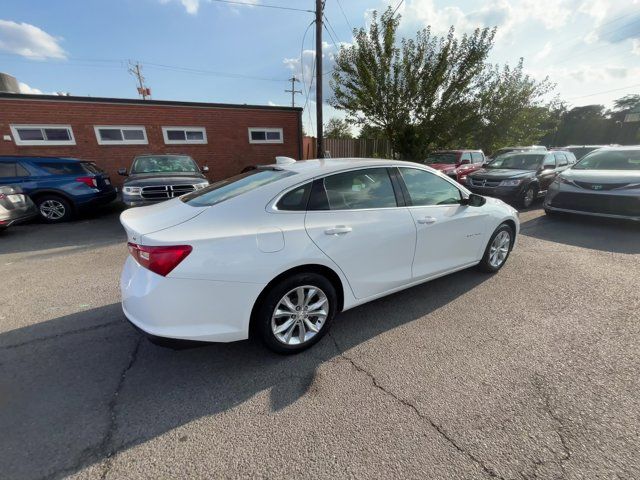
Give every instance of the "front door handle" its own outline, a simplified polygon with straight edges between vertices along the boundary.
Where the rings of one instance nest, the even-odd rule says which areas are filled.
[[[421,224],[432,224],[436,222],[438,220],[434,217],[430,216],[426,216],[418,219],[417,222]]]
[[[353,230],[351,229],[353,228],[346,226],[341,225],[325,230],[325,234],[328,235],[341,235],[349,233]]]

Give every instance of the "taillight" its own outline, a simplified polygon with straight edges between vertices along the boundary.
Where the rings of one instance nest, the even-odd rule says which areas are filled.
[[[188,245],[166,246],[148,246],[140,245],[129,242],[128,247],[130,253],[137,262],[142,266],[159,275],[164,276],[168,275],[179,263],[191,253],[192,247]]]
[[[80,182],[85,184],[91,188],[97,188],[97,182],[96,178],[92,177],[79,177],[75,179],[78,182]]]

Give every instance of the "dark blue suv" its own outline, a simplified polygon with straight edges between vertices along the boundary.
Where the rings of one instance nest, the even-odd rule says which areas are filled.
[[[116,198],[116,192],[107,174],[100,169],[93,163],[70,158],[48,157],[0,156],[0,185],[18,185],[36,204],[43,219],[48,222],[55,223],[69,220],[80,210],[98,205],[109,203]]]

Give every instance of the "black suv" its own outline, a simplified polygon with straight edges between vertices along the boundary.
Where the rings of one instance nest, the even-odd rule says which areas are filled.
[[[566,169],[575,162],[575,158],[571,152],[565,151],[522,151],[508,153],[498,156],[483,168],[470,174],[467,178],[467,187],[476,194],[499,198],[509,202],[515,202],[525,208],[529,207],[537,197],[544,197],[549,186],[560,172]]]
[[[124,168],[118,170],[118,174],[129,177],[123,182],[122,199],[127,206],[134,207],[147,205],[167,200],[205,187],[210,184],[203,173],[209,171],[207,166],[200,168],[190,156],[184,155],[160,154],[142,155],[135,157],[129,174]]]

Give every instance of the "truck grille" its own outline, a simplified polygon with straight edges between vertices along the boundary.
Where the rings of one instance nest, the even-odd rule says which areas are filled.
[[[162,200],[177,197],[195,190],[194,186],[190,184],[183,184],[181,185],[170,185],[154,186],[142,187],[142,191],[141,194],[142,198],[150,200]]]
[[[501,182],[501,180],[491,180],[469,177],[467,179],[468,181],[471,186],[484,187],[496,188]]]

